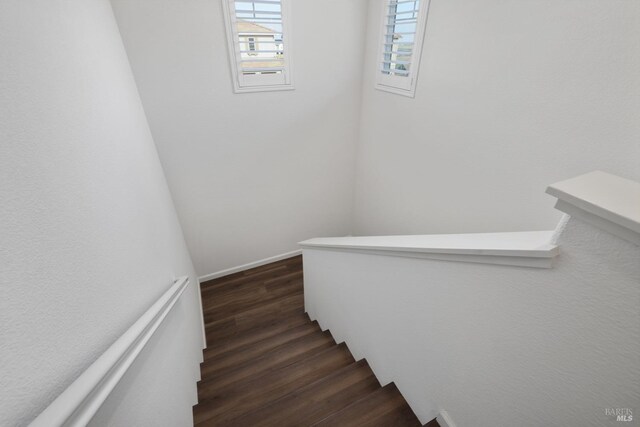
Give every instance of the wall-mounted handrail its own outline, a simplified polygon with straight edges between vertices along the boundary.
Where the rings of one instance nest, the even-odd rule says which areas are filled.
[[[189,284],[189,277],[182,277],[174,282],[170,288],[122,335],[87,369],[34,420],[29,426],[34,427],[86,426],[124,375],[163,321]]]

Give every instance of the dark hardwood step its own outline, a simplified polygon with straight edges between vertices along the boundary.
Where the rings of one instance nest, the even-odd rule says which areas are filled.
[[[207,289],[207,292],[202,291],[203,300],[208,302],[213,301],[218,297],[232,296],[239,295],[239,293],[250,291],[260,285],[269,284],[280,283],[295,279],[299,279],[303,277],[303,272],[302,268],[281,268],[267,271],[255,276],[251,276],[233,281],[224,285],[218,285]]]
[[[303,314],[304,298],[302,293],[297,293],[292,295],[250,310],[238,314],[230,318],[204,324],[208,341],[214,342],[219,339],[225,338],[251,329],[272,321],[276,321],[286,316],[296,313]]]
[[[241,382],[277,370],[313,356],[335,345],[332,335],[327,332],[319,334],[308,335],[276,348],[258,358],[249,360],[233,369],[224,370],[214,375],[205,375],[198,386],[198,395],[199,401],[207,400],[231,385],[237,386]]]
[[[253,295],[258,294],[264,294],[273,290],[274,286],[289,282],[303,279],[303,273],[301,269],[293,270],[284,269],[279,273],[267,278],[247,280],[224,289],[215,288],[207,292],[202,292],[202,298],[204,306],[208,308],[220,305],[220,301],[231,301],[242,298],[248,298]]]
[[[295,279],[289,279],[285,281],[259,284],[252,289],[239,292],[235,295],[228,296],[220,296],[211,301],[203,302],[207,308],[204,310],[205,322],[211,322],[227,318],[277,300],[292,294],[302,293],[303,289],[301,274],[296,272]]]
[[[205,350],[203,363],[206,365],[223,364],[227,358],[236,359],[239,357],[251,357],[256,354],[260,354],[289,341],[314,332],[321,332],[319,325],[315,322],[306,322],[292,328],[288,328],[276,334],[240,347],[221,353],[210,352]]]
[[[243,302],[251,303],[262,296],[263,298],[268,292],[261,281],[259,282],[243,284],[224,292],[214,293],[202,293],[202,301],[205,312],[213,311],[215,308],[222,307],[226,304],[230,303],[235,304]]]
[[[322,333],[316,322],[312,323],[307,323],[283,332],[277,335],[240,348],[231,350],[219,355],[214,355],[205,359],[201,365],[201,372],[203,376],[213,376],[222,370],[229,370],[242,365],[246,362],[266,355],[273,350],[290,351],[294,350],[298,347],[305,347],[309,342],[311,346],[315,342],[333,342],[331,335]]]
[[[276,426],[287,427],[308,426],[340,410],[380,388],[378,381],[366,362],[362,360],[336,371],[325,377],[315,382],[296,390],[269,404],[233,420],[233,425],[258,427]]]
[[[194,423],[199,426],[215,426],[232,425],[231,420],[280,398],[294,390],[328,375],[332,372],[354,362],[353,358],[344,344],[340,344],[318,353],[311,357],[279,369],[227,388],[219,394],[204,402],[200,402],[194,409]]]
[[[291,272],[287,274],[270,279],[264,280],[263,283],[268,291],[272,291],[282,284],[290,282],[297,282],[303,279],[303,269],[297,270],[291,270]]]
[[[231,293],[242,288],[248,288],[268,279],[278,277],[292,271],[285,265],[279,265],[252,275],[246,276],[240,276],[233,278],[224,278],[216,279],[201,284],[202,295],[205,297],[211,295]]]
[[[306,314],[294,313],[294,314],[273,320],[264,325],[259,325],[258,327],[241,332],[226,339],[219,339],[214,342],[209,343],[209,347],[204,350],[205,358],[216,355],[265,339],[301,325],[311,322]]]
[[[208,281],[200,283],[202,294],[214,293],[214,294],[236,289],[238,285],[249,283],[253,283],[272,278],[276,278],[294,271],[302,271],[302,257],[298,256],[259,267]]]
[[[273,266],[284,265],[288,268],[293,268],[302,269],[302,261],[303,263],[302,255],[298,255],[278,261],[277,261],[257,267],[250,269],[237,273],[237,274],[245,277],[250,276],[263,271],[271,269]],[[228,278],[229,276],[225,276]]]
[[[334,426],[348,427],[381,426],[392,426],[396,427],[411,426],[421,426],[420,422],[412,412],[413,417],[406,420],[398,415],[398,411],[402,411],[405,406],[409,408],[403,397],[395,385],[391,383],[377,390],[365,397],[353,403],[340,411],[333,414],[321,421],[312,425],[325,427]],[[394,420],[395,424],[385,424],[388,417]]]

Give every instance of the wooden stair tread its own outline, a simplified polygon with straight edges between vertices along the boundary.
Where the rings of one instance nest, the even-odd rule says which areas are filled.
[[[222,288],[215,287],[206,292],[202,292],[203,302],[208,308],[222,305],[227,301],[246,297],[257,292],[273,291],[275,287],[287,282],[303,280],[303,273],[302,269],[289,270],[285,269],[279,269],[270,275],[236,283]]]
[[[267,322],[276,321],[284,316],[296,313],[303,314],[304,298],[302,293],[300,292],[259,307],[238,314],[230,318],[208,323],[205,324],[207,339],[213,341],[231,336],[259,326]]]
[[[264,271],[248,277],[238,277],[234,279],[229,279],[222,282],[210,283],[212,282],[207,282],[201,285],[202,294],[205,298],[215,295],[222,295],[242,289],[247,289],[267,279],[278,277],[291,271],[285,266],[278,266],[266,271]]]
[[[336,371],[321,379],[296,390],[269,404],[233,420],[233,425],[256,426],[292,426],[310,425],[345,407],[381,387],[366,361],[361,360]]]
[[[204,350],[205,358],[209,356],[213,356],[265,339],[301,325],[311,321],[306,314],[295,313],[280,319],[276,319],[268,323],[239,333],[226,339],[220,339],[213,342]]]
[[[320,328],[316,322],[309,322],[292,328],[287,329],[279,333],[260,340],[219,354],[204,352],[204,356],[203,367],[210,367],[210,369],[216,366],[222,367],[227,366],[229,362],[235,361],[237,362],[242,361],[268,351],[287,342],[312,333],[320,332]]]
[[[254,282],[250,282],[235,286],[223,292],[219,292],[202,294],[203,304],[207,312],[212,312],[219,308],[223,308],[230,304],[250,304],[256,302],[264,302],[266,298],[277,293],[283,293],[287,287],[301,287],[303,279],[303,272],[300,270],[288,274]]]
[[[390,383],[352,404],[317,423],[312,425],[317,426],[383,426],[384,424],[376,424],[381,420],[398,410],[408,405],[395,385],[396,384]],[[386,424],[387,425],[402,426],[407,425],[412,426],[417,424]],[[421,425],[414,414],[413,416],[419,427]]]
[[[292,258],[260,267],[211,280],[201,283],[201,288],[203,295],[214,294],[236,289],[238,285],[242,285],[254,283],[259,281],[277,277],[296,271],[302,271],[302,265],[301,257],[296,257],[296,259]]]
[[[311,357],[280,369],[234,385],[194,407],[194,421],[196,425],[213,425],[218,426],[228,424],[232,419],[280,398],[293,390],[315,381],[327,375],[333,371],[354,362],[353,358],[344,344],[340,344],[329,348]]]
[[[205,399],[232,384],[237,385],[239,381],[279,369],[310,357],[319,352],[336,345],[330,333],[317,333],[299,338],[276,348],[256,358],[249,359],[233,368],[210,373],[202,367],[203,379],[199,384],[198,394],[200,399]]]
[[[210,322],[227,318],[258,307],[267,303],[275,301],[289,295],[303,292],[301,274],[297,273],[297,278],[277,283],[277,285],[264,283],[256,286],[252,289],[238,292],[234,295],[219,297],[215,304],[208,305],[204,311],[205,321]]]

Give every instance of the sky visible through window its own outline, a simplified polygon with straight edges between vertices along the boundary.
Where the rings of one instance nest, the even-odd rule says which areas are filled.
[[[281,7],[280,2],[266,3],[259,3],[247,1],[236,1],[235,4],[236,15],[238,19],[259,23],[261,25],[281,34],[282,32]]]
[[[411,65],[414,46],[415,34],[417,29],[420,0],[410,1],[396,0],[389,0],[388,17],[386,28],[383,55],[383,63],[382,72],[386,74],[392,74],[400,76],[408,76]]]

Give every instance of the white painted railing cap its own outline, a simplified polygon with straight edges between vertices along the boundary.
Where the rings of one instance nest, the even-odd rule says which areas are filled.
[[[557,209],[607,231],[640,246],[640,183],[601,171],[595,171],[553,184],[548,187],[546,193],[558,198],[556,205]]]
[[[453,261],[544,268],[551,268],[553,259],[559,254],[558,247],[552,243],[553,231],[535,231],[533,232],[482,233],[458,234],[375,236],[320,238],[312,239],[298,243],[304,249],[313,249],[367,253],[380,255]]]

